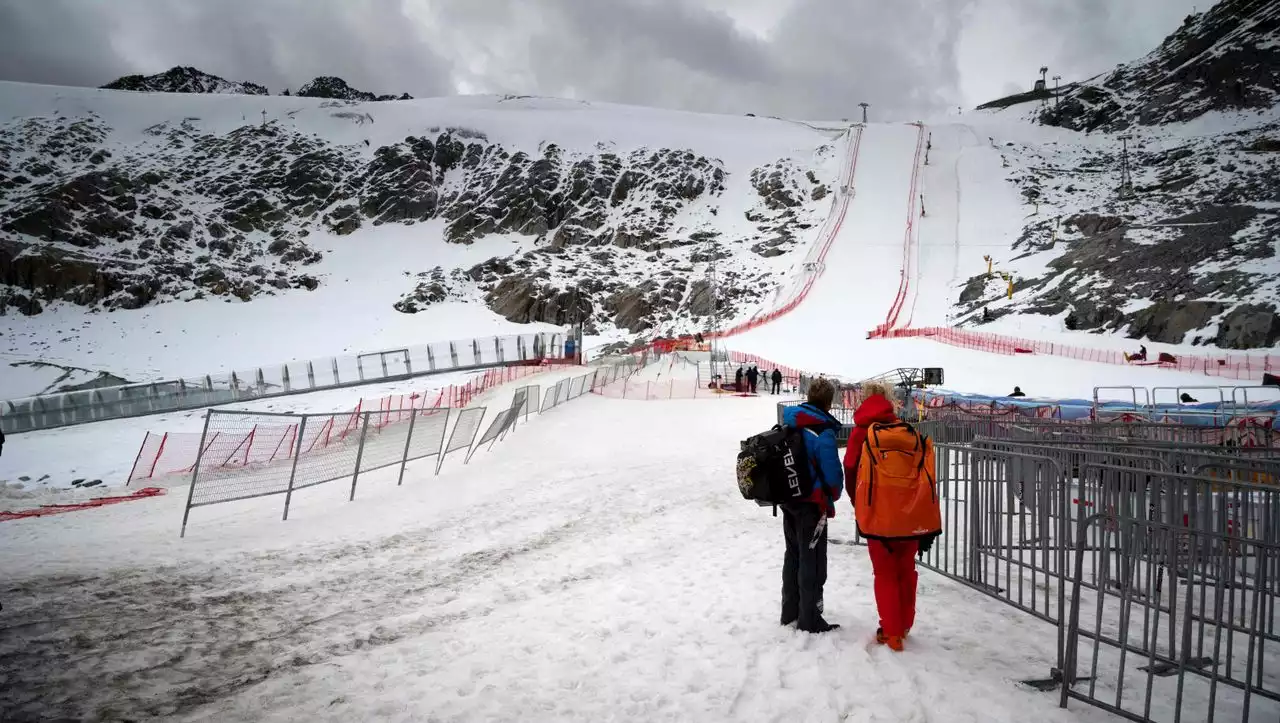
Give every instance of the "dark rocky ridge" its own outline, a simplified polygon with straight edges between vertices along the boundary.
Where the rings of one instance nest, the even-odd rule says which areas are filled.
[[[192,67],[177,66],[163,73],[150,76],[132,75],[122,77],[101,87],[105,89],[148,92],[189,93],[220,93],[246,95],[268,95],[267,89],[263,86],[248,81],[234,82],[204,72]]]
[[[826,187],[791,163],[777,163],[751,174],[761,201],[746,213],[756,231],[739,238],[721,238],[705,216],[684,213],[695,206],[715,216],[727,176],[721,162],[683,149],[639,149],[626,154],[570,152],[545,143],[536,154],[510,150],[469,129],[440,128],[379,148],[340,146],[276,122],[246,125],[223,134],[206,133],[194,117],[147,128],[148,141],[136,146],[103,146],[110,129],[94,115],[77,118],[31,118],[0,126],[0,312],[40,313],[51,300],[99,308],[135,308],[152,303],[211,295],[244,300],[293,288],[315,289],[322,279],[309,267],[323,258],[307,242],[313,232],[325,230],[345,237],[368,225],[442,222],[444,241],[467,245],[489,234],[510,234],[523,243],[512,257],[495,259],[464,272],[428,271],[395,307],[408,314],[445,299],[482,300],[512,320],[612,324],[642,332],[683,315],[710,313],[703,268],[713,252],[726,259],[734,247],[753,250],[726,264],[722,274],[729,303],[751,301],[773,289],[763,266],[752,263],[794,243],[791,228],[808,228]]]
[[[1192,120],[1208,112],[1271,109],[1280,99],[1280,14],[1275,13],[1275,0],[1222,0],[1206,12],[1188,16],[1182,25],[1148,56],[1091,79],[1062,89],[1061,102],[1049,104],[1039,117],[1042,123],[1085,131],[1119,131],[1135,125],[1148,126]]]
[[[296,96],[352,101],[362,101],[366,102],[396,100],[411,100],[412,96],[406,93],[399,96],[391,94],[379,95],[355,89],[348,85],[343,79],[332,76],[320,76],[305,84],[296,92]]]

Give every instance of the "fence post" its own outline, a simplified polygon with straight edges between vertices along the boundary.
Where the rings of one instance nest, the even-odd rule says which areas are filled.
[[[504,361],[500,338],[496,336],[494,338],[495,350],[496,358],[498,362]]]
[[[288,366],[287,364],[282,366],[282,378],[285,391],[291,391],[291,383]]]
[[[196,461],[193,466],[191,483],[189,487],[188,497],[184,511],[183,519],[180,534],[180,539],[185,537],[185,531],[188,521],[200,464],[200,460],[212,413],[212,409],[206,412],[205,422],[202,433]]]
[[[427,349],[427,353],[429,370],[435,371],[436,365],[433,352],[429,343],[426,348]]]
[[[336,357],[331,357],[331,364],[334,382],[336,385],[341,383],[338,366],[337,362]]]
[[[307,365],[307,369],[308,383],[310,388],[315,388],[316,385],[315,380],[314,366],[312,361],[308,361]]]
[[[299,459],[301,455],[301,449],[302,441],[304,437],[306,424],[308,417],[304,415],[299,423],[297,433],[293,445],[293,461],[285,499],[284,510],[282,521],[287,521],[288,514],[292,496]]]
[[[245,461],[246,466],[250,463],[251,457],[251,450],[254,437],[258,425],[255,424],[249,435],[248,441],[246,446]]]
[[[366,439],[370,413],[366,412],[364,416],[355,465],[352,484],[349,501],[353,501]]]
[[[168,433],[166,432],[162,437],[162,441],[151,466],[147,476],[148,480],[153,477],[159,459],[163,452],[167,442]],[[203,447],[204,438],[202,433],[201,446],[197,451],[198,458]]]
[[[411,411],[411,418],[402,458],[402,463],[397,484],[397,486],[401,486],[407,464],[410,445],[414,428],[418,414],[416,411]]]
[[[357,364],[358,377],[360,381],[364,381],[364,373],[361,356],[357,354],[356,358]]]

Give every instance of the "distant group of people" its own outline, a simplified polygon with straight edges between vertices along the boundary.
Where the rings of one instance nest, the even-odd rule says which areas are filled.
[[[758,385],[762,374],[754,364],[749,367],[740,366],[735,373],[735,388],[741,392],[757,393]],[[783,380],[783,376],[779,369],[775,369],[766,378],[771,384],[771,394],[781,394],[781,384]]]

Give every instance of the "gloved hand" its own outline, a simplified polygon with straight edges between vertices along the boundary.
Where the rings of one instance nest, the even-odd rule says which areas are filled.
[[[923,538],[919,541],[918,552],[918,557],[922,557],[930,551],[936,538],[936,535],[930,535],[930,536]]]

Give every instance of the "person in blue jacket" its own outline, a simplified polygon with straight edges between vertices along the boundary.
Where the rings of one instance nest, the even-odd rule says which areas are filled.
[[[783,417],[784,426],[803,431],[814,489],[809,499],[782,505],[786,551],[784,560],[781,623],[786,626],[795,622],[799,631],[822,633],[839,628],[823,618],[823,589],[827,575],[827,519],[835,515],[835,501],[840,498],[843,485],[843,472],[835,434],[843,425],[829,413],[837,390],[830,380],[819,378],[809,384],[806,403],[786,408]]]

